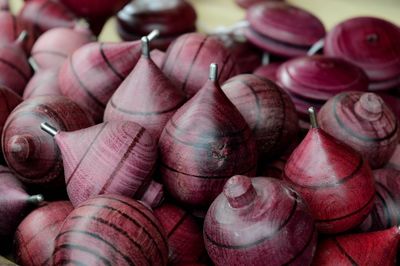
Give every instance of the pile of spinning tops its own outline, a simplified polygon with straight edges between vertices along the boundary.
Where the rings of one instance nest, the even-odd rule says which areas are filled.
[[[0,265],[171,265],[175,266],[236,265],[367,265],[372,266],[395,265],[399,249],[400,231],[400,28],[385,19],[370,17],[356,17],[343,21],[329,30],[310,12],[282,1],[236,0],[245,10],[245,21],[232,28],[205,33],[196,32],[197,10],[186,0],[123,0],[113,1],[91,0],[30,0],[16,13],[10,12],[8,0],[0,2],[0,108],[1,158],[0,173]],[[100,43],[97,39],[107,19],[117,16],[116,30],[124,41]]]

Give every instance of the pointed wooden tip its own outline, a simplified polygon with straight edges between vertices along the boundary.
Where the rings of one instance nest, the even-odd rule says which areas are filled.
[[[314,107],[309,107],[308,112],[309,112],[310,120],[312,128],[319,128],[319,126],[317,120],[316,112]]]
[[[156,38],[160,35],[160,31],[157,29],[155,29],[146,36],[149,41],[151,41]]]
[[[141,38],[141,51],[142,55],[146,57],[146,58],[150,58],[150,51],[149,38],[145,36]]]
[[[212,63],[211,65],[210,63],[209,79],[209,80],[213,81],[217,81],[218,79],[218,65],[214,63]]]
[[[28,199],[28,202],[31,204],[38,205],[44,201],[44,199],[43,195],[39,194],[37,195],[30,196]]]
[[[55,136],[57,135],[59,131],[54,127],[49,124],[50,123],[44,122],[40,124],[40,126],[43,131],[54,137]]]

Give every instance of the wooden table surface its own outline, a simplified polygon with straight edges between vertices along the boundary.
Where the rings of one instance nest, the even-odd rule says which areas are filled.
[[[327,29],[331,28],[339,22],[345,19],[355,16],[374,16],[384,18],[400,26],[400,0],[288,0],[288,2],[311,11],[322,20]],[[206,31],[218,26],[228,26],[244,18],[245,12],[235,5],[234,0],[189,0],[195,7],[198,13],[198,27],[200,31]],[[100,37],[101,41],[117,41],[119,39],[115,31],[115,20],[111,19],[106,25]],[[10,0],[14,13],[21,7],[23,0]]]

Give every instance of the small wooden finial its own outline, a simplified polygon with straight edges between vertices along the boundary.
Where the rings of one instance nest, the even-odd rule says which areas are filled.
[[[59,131],[57,129],[46,122],[43,122],[40,127],[41,127],[41,129],[50,135],[54,137],[55,136],[57,135]]]
[[[318,122],[317,119],[316,112],[314,107],[309,107],[308,112],[309,112],[310,120],[312,128],[319,128]]]

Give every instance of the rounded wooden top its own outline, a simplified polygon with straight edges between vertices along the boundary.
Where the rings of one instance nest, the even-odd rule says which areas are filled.
[[[364,69],[367,74],[372,81],[380,81],[394,78],[400,74],[400,31],[397,26],[387,21],[378,18],[368,17],[357,17],[345,21],[334,27],[328,34],[325,42],[324,53],[330,56],[341,57],[355,64]]]
[[[313,56],[311,57],[300,57],[286,62],[277,70],[277,79],[280,84],[292,93],[306,98],[318,100],[327,100],[337,94],[344,91],[367,91],[369,82],[368,78],[362,69],[342,59],[338,58],[319,56]]]
[[[248,9],[246,16],[252,28],[259,33],[266,36],[279,41],[294,45],[305,46],[310,46],[325,36],[325,30],[321,21],[316,17],[307,11],[283,2],[268,2],[263,4],[255,5]]]

